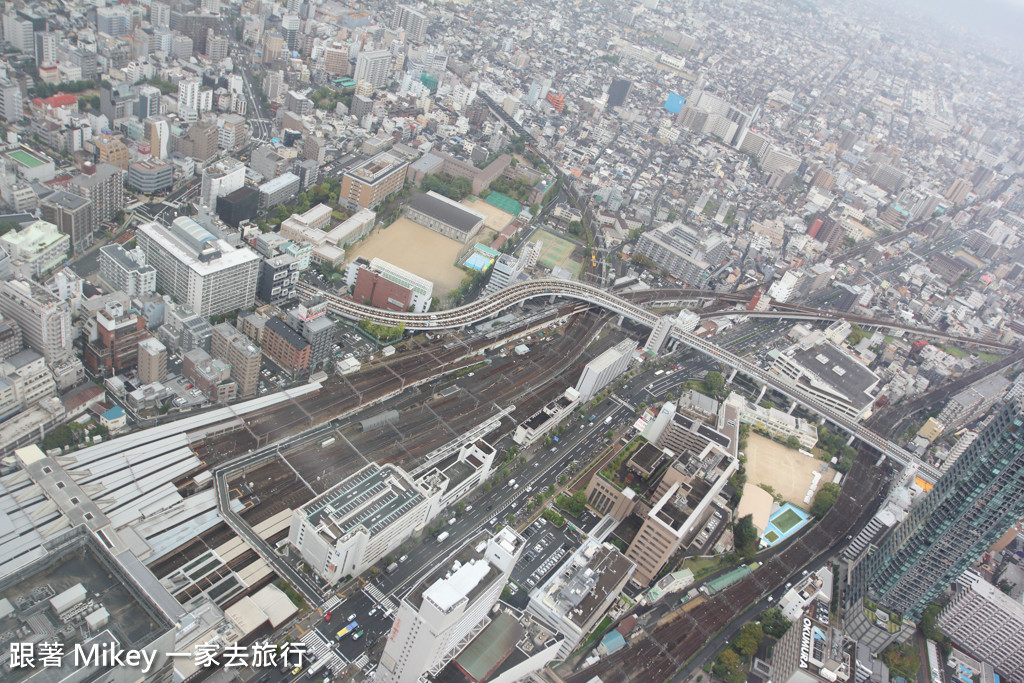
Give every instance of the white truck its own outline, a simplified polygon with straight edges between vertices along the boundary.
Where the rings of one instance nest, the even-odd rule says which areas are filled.
[[[515,488],[516,484],[516,480],[514,478],[509,480],[508,484],[510,487],[511,488]]]
[[[443,532],[437,536],[437,542],[440,543],[444,542],[449,536],[449,532],[445,531],[446,532]]]

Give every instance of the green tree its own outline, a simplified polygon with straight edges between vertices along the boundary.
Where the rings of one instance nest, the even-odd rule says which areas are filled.
[[[784,444],[789,448],[794,449],[800,449],[802,445],[799,439],[795,436],[789,436]]]
[[[557,498],[556,503],[559,507],[574,516],[578,516],[585,511],[587,502],[585,491],[579,490],[570,496],[563,494]]]
[[[841,491],[840,485],[832,482],[826,482],[815,496],[810,509],[811,514],[820,519],[824,516],[837,500]]]
[[[732,646],[740,656],[748,658],[755,654],[764,636],[764,634],[761,626],[752,622],[744,625],[734,640]]]
[[[766,610],[761,614],[760,619],[763,632],[771,637],[778,639],[787,631],[791,624],[782,614],[781,610],[775,606]]]
[[[737,551],[749,558],[755,556],[757,551],[758,537],[757,531],[753,524],[752,515],[746,515],[738,520],[734,526],[734,543]]]
[[[710,394],[717,397],[723,389],[725,384],[723,375],[719,372],[715,371],[711,371],[706,374],[703,380],[703,388]]]
[[[76,436],[74,430],[69,425],[65,424],[56,427],[45,435],[42,444],[44,450],[72,445],[76,441]]]

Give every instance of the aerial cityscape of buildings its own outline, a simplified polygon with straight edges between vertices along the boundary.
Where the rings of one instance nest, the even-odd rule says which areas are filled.
[[[115,3],[14,0],[0,8],[0,673],[2,681],[200,681],[555,682],[1024,683],[1024,129],[1018,32],[1024,17],[1011,3],[959,10],[937,3],[699,1],[341,2],[334,0],[159,0]]]

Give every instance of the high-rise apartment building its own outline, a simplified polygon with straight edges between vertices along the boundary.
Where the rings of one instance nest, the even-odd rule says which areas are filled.
[[[146,261],[157,270],[157,287],[200,316],[206,317],[251,306],[255,299],[259,256],[246,247],[235,247],[216,237],[191,218],[178,217],[169,227],[153,222],[139,225],[136,235],[138,245],[146,256]]]
[[[57,34],[49,32],[40,32],[35,34],[34,38],[35,56],[37,65],[50,64],[56,64],[57,60]]]
[[[395,621],[376,672],[375,683],[414,683],[427,674],[435,675],[472,640],[481,627],[489,622],[489,613],[498,600],[511,572],[523,549],[524,540],[507,526],[491,537],[488,532],[481,532],[458,551],[450,561],[432,571],[403,597],[395,616]]]
[[[345,76],[349,75],[349,47],[336,43],[324,50],[324,69],[327,74],[341,76]]]
[[[397,7],[393,16],[392,27],[396,29],[404,29],[409,40],[418,43],[422,43],[426,37],[426,31],[429,23],[425,14],[407,5],[402,4]]]
[[[261,349],[229,323],[220,323],[213,327],[213,333],[211,337],[211,355],[230,364],[230,377],[237,385],[237,394],[241,397],[255,396],[257,392],[262,355]]]
[[[139,381],[143,384],[149,384],[163,381],[167,374],[167,349],[165,345],[155,338],[149,337],[138,342],[138,373]]]
[[[288,14],[282,17],[281,25],[281,29],[285,43],[290,54],[298,50],[299,44],[299,36],[300,20],[298,16],[293,14]]]
[[[83,197],[64,190],[58,190],[39,203],[43,219],[53,224],[63,233],[70,236],[73,254],[82,254],[93,242],[93,235],[91,219],[91,202]]]
[[[170,19],[170,8],[169,4],[161,2],[152,2],[150,5],[150,22],[153,26],[162,27],[169,27]]]
[[[367,50],[360,53],[357,59],[353,78],[357,81],[365,81],[369,83],[375,88],[381,88],[386,86],[390,77],[390,69],[392,56],[389,50]]]
[[[593,396],[609,383],[628,369],[629,364],[638,345],[636,340],[626,339],[612,348],[607,350],[586,364],[575,389],[580,393],[580,402],[589,401]]]
[[[3,39],[24,54],[32,54],[34,50],[34,35],[36,31],[46,31],[45,19],[39,20],[20,11],[11,11],[3,16]]]
[[[310,344],[310,359],[309,364],[312,369],[318,367],[331,358],[331,346],[334,340],[335,323],[327,313],[327,301],[322,297],[317,296],[311,299],[303,299],[298,306],[288,311],[286,317],[287,324],[301,334],[303,338]]]
[[[123,6],[112,6],[110,7],[99,7],[96,11],[96,21],[97,31],[108,34],[113,37],[119,37],[128,35],[131,29],[131,19],[130,8]]]
[[[115,290],[123,292],[130,297],[137,297],[146,296],[154,293],[156,289],[156,270],[145,262],[145,254],[137,247],[127,251],[121,244],[113,244],[100,247],[100,278]]]
[[[59,364],[72,356],[72,335],[71,310],[68,302],[57,298],[49,289],[30,280],[0,281],[0,313],[17,322],[21,328],[25,345],[43,354],[47,363],[51,365]]]
[[[91,202],[91,214],[92,232],[96,232],[104,222],[112,220],[118,212],[124,208],[124,171],[119,167],[106,163],[96,164],[86,163],[82,169],[82,173],[72,178],[69,189],[74,193],[80,195]]]
[[[847,597],[848,603],[869,595],[879,605],[917,621],[924,610],[958,579],[966,568],[978,560],[1007,529],[1024,515],[1024,414],[1016,400],[1008,400],[997,409],[989,423],[923,499],[912,508],[906,519],[878,544],[877,550],[863,558],[852,570]]]
[[[4,78],[0,80],[0,118],[11,123],[19,121],[24,117],[24,100],[20,85],[8,79]]]
[[[203,205],[210,207],[215,207],[217,198],[228,195],[244,186],[246,166],[240,161],[230,157],[221,160],[204,169],[202,173],[200,200]]]
[[[976,575],[969,580],[963,581],[957,585],[953,596],[937,617],[937,626],[959,647],[964,648],[973,655],[991,664],[998,670],[1008,675],[1024,671],[1024,605],[1005,594],[998,588]]]
[[[968,195],[974,187],[970,181],[963,178],[956,178],[947,190],[945,194],[946,199],[955,205],[959,205],[963,203]]]

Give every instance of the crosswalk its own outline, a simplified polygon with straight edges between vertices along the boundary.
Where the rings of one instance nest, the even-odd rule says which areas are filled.
[[[383,605],[389,610],[393,612],[396,608],[394,601],[389,598],[375,585],[371,583],[368,583],[362,588],[374,601]]]
[[[330,643],[317,631],[313,629],[303,635],[301,639],[306,645],[311,653],[315,655],[318,660],[326,656],[333,654]]]
[[[364,651],[353,663],[354,666],[361,670],[365,668],[370,662],[370,659]]]
[[[324,613],[333,609],[334,607],[342,602],[342,599],[338,595],[334,594],[321,606],[321,612]]]

